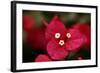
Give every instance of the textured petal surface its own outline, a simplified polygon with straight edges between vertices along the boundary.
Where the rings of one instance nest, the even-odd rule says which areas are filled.
[[[59,42],[56,42],[53,38],[47,45],[47,51],[50,56],[53,60],[63,60],[68,54],[67,49],[66,51],[65,46],[61,46],[57,43]]]
[[[66,29],[64,25],[61,20],[60,20],[58,16],[54,16],[54,17],[50,23],[47,27],[46,32],[46,39],[49,40],[52,38],[54,38],[55,33],[60,33],[62,35],[66,33]]]
[[[42,62],[51,61],[51,60],[48,56],[44,54],[40,54],[38,57],[37,55],[37,59],[36,57],[35,62]]]
[[[85,40],[85,36],[78,30],[73,28],[69,30],[70,35],[71,33],[71,38],[67,40],[69,41],[66,42],[66,49],[70,51],[78,51],[80,47],[84,44]]]

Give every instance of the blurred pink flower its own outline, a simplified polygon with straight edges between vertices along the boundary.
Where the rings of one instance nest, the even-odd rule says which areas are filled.
[[[40,28],[42,29],[37,28],[39,29],[34,29],[31,31],[27,33],[27,41],[32,47],[32,49],[46,49],[46,45],[45,32],[45,28]]]
[[[78,29],[74,28],[69,28],[71,29],[67,28],[66,30],[66,28],[62,22],[58,17],[59,16],[54,16],[54,17],[48,26],[47,25],[45,36],[46,34],[46,39],[48,43],[47,44],[47,51],[51,58],[55,60],[61,60],[68,56],[69,52],[69,51],[73,51],[74,52],[78,51],[80,47],[81,47],[84,42],[85,37]]]
[[[34,27],[35,23],[35,21],[33,17],[31,16],[23,16],[23,27],[24,31],[28,32],[29,31]]]
[[[83,34],[84,34],[86,38],[85,41],[84,45],[85,47],[89,47],[91,42],[91,32],[90,34],[91,31],[90,26],[87,24],[76,24],[75,27],[77,29]]]
[[[51,61],[51,60],[48,56],[44,54],[40,54],[40,56],[39,54],[35,60],[35,62],[42,62]]]
[[[26,38],[25,38],[27,43],[32,46],[32,49],[40,49],[38,48],[42,49],[46,49],[46,45],[45,34],[45,27],[38,28],[36,25],[34,17],[25,15],[23,17],[23,30],[28,33],[26,33]]]

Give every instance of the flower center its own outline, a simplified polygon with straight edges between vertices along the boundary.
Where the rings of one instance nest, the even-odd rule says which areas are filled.
[[[58,38],[56,39],[60,38],[61,34],[60,33],[56,33],[55,36],[55,38]]]
[[[64,40],[60,40],[59,43],[59,45],[63,46],[64,44]]]
[[[71,34],[69,33],[66,34],[67,38],[71,38]]]

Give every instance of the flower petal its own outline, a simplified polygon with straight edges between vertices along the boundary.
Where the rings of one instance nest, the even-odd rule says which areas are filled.
[[[74,28],[73,28],[69,30],[70,35],[71,33],[71,38],[67,40],[69,41],[67,42],[66,43],[66,49],[70,51],[74,51],[72,52],[78,51],[80,47],[84,44],[85,40],[86,37],[78,30]]]
[[[82,45],[84,40],[82,39],[78,39],[74,40],[71,40],[66,43],[66,48],[67,50],[75,52],[79,50]]]
[[[50,23],[47,27],[46,32],[46,39],[49,40],[54,37],[55,33],[59,33],[63,35],[64,34],[66,33],[66,29],[64,25],[61,20],[60,20],[58,16],[54,16],[54,17]]]
[[[47,45],[47,51],[50,56],[53,60],[63,60],[68,54],[67,49],[66,51],[65,46],[60,46],[58,42],[56,42],[53,38]]]
[[[48,56],[44,54],[40,54],[38,57],[37,55],[37,59],[36,57],[35,62],[42,62],[51,61],[51,60]]]

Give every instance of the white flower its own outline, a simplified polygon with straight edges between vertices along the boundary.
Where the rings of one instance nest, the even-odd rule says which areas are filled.
[[[67,38],[71,38],[71,34],[69,33],[66,34]]]
[[[64,40],[60,40],[59,43],[59,45],[63,46],[64,44]]]
[[[60,38],[61,34],[60,33],[56,33],[55,36],[55,38]]]

